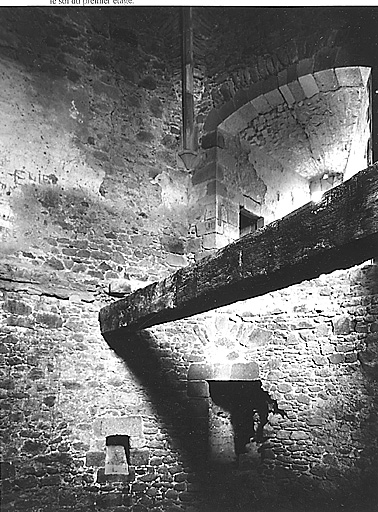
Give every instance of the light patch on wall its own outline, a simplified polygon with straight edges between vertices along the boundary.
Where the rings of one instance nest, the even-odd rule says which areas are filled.
[[[127,474],[129,473],[127,461],[125,451],[123,446],[107,446],[106,452],[105,467],[105,474]]]
[[[2,199],[0,194],[0,226],[5,229],[11,229],[12,224],[13,216],[12,210],[8,204],[2,202]]]
[[[186,173],[180,172],[168,172],[164,171],[152,178],[151,183],[158,185],[161,189],[161,197],[163,205],[164,206],[170,209],[176,206],[182,206],[188,204],[188,189],[190,177]]]
[[[342,183],[342,178],[343,180],[342,174],[324,173],[323,175],[314,179],[310,181],[310,188],[311,200],[315,202],[319,202],[321,200],[324,193],[334,187]]]
[[[80,118],[80,113],[75,104],[75,102],[76,101],[72,100],[70,110],[69,108],[70,117],[76,120],[81,123],[84,121]]]
[[[55,109],[47,105],[47,96],[37,95],[32,82],[25,84],[25,78],[17,67],[0,63],[0,72],[2,76],[2,87],[0,93],[0,100],[2,104],[2,119],[0,149],[0,162],[2,166],[0,187],[9,195],[25,185],[59,185],[64,189],[80,189],[98,196],[98,190],[105,176],[105,172],[93,157],[91,162],[88,154],[81,151],[75,143],[72,134],[72,119],[81,122],[83,118],[82,108],[76,100],[56,98]],[[58,114],[64,101],[64,114]]]

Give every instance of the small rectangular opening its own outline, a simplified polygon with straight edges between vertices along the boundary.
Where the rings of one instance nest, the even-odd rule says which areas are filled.
[[[127,475],[129,474],[130,454],[130,437],[126,435],[113,435],[106,437],[106,447],[105,470],[105,475],[116,474],[122,474]]]
[[[241,237],[247,234],[251,233],[264,226],[264,221],[263,217],[258,216],[250,212],[241,206],[239,214],[239,236]]]

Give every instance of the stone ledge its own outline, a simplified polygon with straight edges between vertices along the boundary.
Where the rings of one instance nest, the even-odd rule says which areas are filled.
[[[246,362],[248,363],[218,364],[212,364],[192,363],[189,368],[188,375],[188,380],[193,381],[202,382],[210,380],[223,381],[234,380],[257,380],[259,377],[259,368],[256,362]]]
[[[94,423],[94,432],[97,437],[105,437],[109,435],[125,435],[137,437],[143,437],[143,424],[141,416],[129,416],[121,417],[116,416],[112,417],[97,418]]]

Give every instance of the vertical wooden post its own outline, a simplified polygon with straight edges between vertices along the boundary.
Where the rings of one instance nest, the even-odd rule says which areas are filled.
[[[194,106],[193,73],[193,34],[192,11],[192,7],[182,7],[181,13],[182,35],[182,124],[183,131],[182,138],[183,150],[182,155],[185,165],[187,165],[184,159],[185,154],[189,155],[194,153],[196,149],[194,142]],[[186,161],[191,160],[187,158]]]
[[[182,97],[183,119],[183,150],[193,150],[193,145],[194,110],[193,85],[193,38],[192,15],[192,7],[183,7],[182,10]]]

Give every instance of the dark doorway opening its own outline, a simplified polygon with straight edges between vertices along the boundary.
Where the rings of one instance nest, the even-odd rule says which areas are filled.
[[[272,399],[268,393],[262,389],[261,381],[257,380],[255,381],[209,381],[211,399],[223,411],[216,413],[219,415],[223,414],[228,415],[233,431],[234,450],[236,457],[248,451],[247,445],[252,442],[262,444],[266,439],[264,436],[264,427],[268,421],[268,413],[279,414],[284,417],[285,412],[278,407],[276,400]],[[227,432],[226,432],[218,434],[227,436]]]

